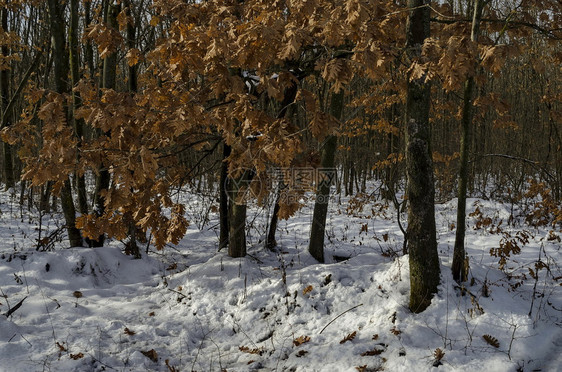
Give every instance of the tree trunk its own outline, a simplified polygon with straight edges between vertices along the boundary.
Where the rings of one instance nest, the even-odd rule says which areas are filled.
[[[132,17],[131,10],[132,5],[130,0],[124,0],[124,5],[126,9],[127,16],[131,17],[128,22],[126,27],[127,35],[127,46],[130,50],[136,47],[136,27],[135,22]],[[137,92],[138,88],[137,70],[138,68],[136,64],[128,67],[128,90],[131,92]]]
[[[349,184],[347,190],[347,196],[353,196],[354,192],[354,191],[355,169],[353,160],[351,159],[350,159],[347,164],[349,171],[349,178],[348,180]],[[348,153],[348,157],[352,156]]]
[[[324,263],[324,247],[325,227],[329,201],[331,181],[334,175],[335,156],[337,147],[337,136],[333,135],[329,135],[326,140],[322,153],[321,166],[322,167],[319,171],[317,189],[310,235],[309,248],[309,253],[319,262]],[[343,90],[332,95],[330,107],[331,115],[340,120],[342,116],[344,99],[344,95]]]
[[[72,197],[72,192],[70,182],[69,180],[66,180],[62,189],[61,194],[61,204],[64,216],[66,221],[70,221],[75,221],[75,210],[74,203]],[[67,222],[68,236],[71,247],[82,246],[82,239],[80,231],[73,225],[68,225],[68,222]]]
[[[219,187],[220,191],[220,207],[219,212],[220,226],[219,249],[224,248],[228,246],[229,236],[229,204],[227,192],[228,188],[228,164],[227,159],[230,154],[231,150],[230,146],[225,143],[223,145],[223,158],[221,166],[220,183]]]
[[[408,226],[407,230],[411,288],[410,297],[410,310],[416,313],[421,312],[429,306],[439,284],[440,272],[437,248],[434,203],[435,194],[433,168],[430,146],[430,131],[429,120],[430,98],[430,85],[423,76],[421,79],[408,80],[407,89],[406,112],[406,158],[408,213]],[[408,0],[409,11],[406,34],[408,55],[412,61],[421,55],[421,46],[430,33],[430,9],[423,6],[428,4],[428,0]]]
[[[48,181],[43,185],[41,185],[40,194],[40,204],[39,208],[41,212],[48,213],[50,212],[50,207],[49,200],[51,195],[52,185],[52,181]]]
[[[265,245],[266,248],[271,249],[275,248],[277,246],[276,237],[276,233],[278,222],[278,216],[280,208],[280,201],[282,189],[284,188],[283,180],[281,178],[277,192],[274,209],[273,211],[268,229]],[[296,83],[287,88],[284,92],[283,100],[281,103],[281,109],[278,114],[276,118],[280,119],[285,117],[289,111],[290,106],[295,100],[298,88]],[[293,112],[291,109],[291,113]]]
[[[458,198],[456,231],[452,267],[452,271],[453,279],[458,282],[466,281],[468,269],[467,265],[464,240],[465,240],[466,224],[466,205],[468,178],[469,177],[468,166],[468,159],[469,155],[468,147],[470,143],[473,111],[473,93],[475,89],[475,82],[473,76],[469,76],[465,82],[463,103],[461,141],[460,148],[460,166],[458,184]],[[479,26],[482,13],[483,4],[482,0],[476,0],[474,11],[471,35],[471,41],[478,42]]]
[[[48,4],[50,19],[50,24],[54,61],[54,74],[56,91],[61,94],[68,94],[68,88],[67,79],[68,81],[69,64],[68,55],[65,46],[66,38],[65,34],[64,9],[62,4],[56,0],[49,0]],[[61,191],[61,203],[68,231],[69,242],[71,246],[82,246],[82,238],[80,232],[76,227],[76,213],[72,195],[72,191],[69,180],[67,178]]]
[[[231,217],[229,223],[229,239],[228,252],[229,256],[234,258],[243,257],[246,255],[246,245],[245,228],[246,212],[247,208],[246,204],[239,204],[231,200]]]
[[[137,243],[137,235],[141,236],[145,233],[138,228],[131,212],[127,212],[124,217],[125,220],[128,226],[128,240],[126,244],[126,254],[132,255],[135,258],[141,258],[140,248]],[[136,65],[128,67],[128,91],[133,95],[137,92],[138,88],[137,83],[137,70]],[[127,24],[127,44],[129,48],[134,48],[136,44],[136,31],[135,24],[129,20]],[[131,4],[129,0],[124,0],[124,5],[126,9],[127,16],[131,16]],[[135,192],[132,188],[130,192]]]
[[[249,170],[247,170],[235,180],[231,179],[228,184],[229,188],[230,206],[229,231],[229,239],[228,250],[229,256],[234,258],[246,256],[246,244],[245,227],[247,206],[243,193],[247,192],[246,188],[249,184],[252,177]]]
[[[87,40],[85,46],[84,52],[85,60],[86,65],[88,66],[89,78],[93,80],[94,76],[94,56],[92,42],[89,40]],[[84,8],[85,16],[84,14],[85,26],[88,27],[91,23],[91,1],[84,1]]]
[[[79,69],[78,24],[78,12],[79,0],[71,0],[70,5],[70,21],[69,36],[70,54],[71,76],[72,85],[73,87],[77,85],[80,79]],[[79,92],[72,92],[73,103],[72,108],[72,118],[74,125],[75,134],[78,140],[78,148],[82,147],[81,146],[84,134],[84,123],[83,119],[76,119],[75,114],[77,109],[79,109],[81,105],[81,100]],[[88,212],[88,205],[85,181],[84,175],[75,174],[76,180],[76,188],[78,199],[78,211],[85,216]],[[78,152],[78,157],[80,157],[80,152]]]
[[[278,222],[278,217],[280,209],[280,202],[282,191],[286,186],[283,181],[282,176],[279,181],[274,208],[268,229],[265,246],[268,249],[273,250],[277,245],[276,237],[276,233]]]
[[[10,125],[11,114],[11,110],[8,109],[10,89],[9,85],[11,69],[4,69],[0,71],[1,114],[2,118],[1,128]],[[14,188],[15,184],[11,146],[7,142],[3,142],[3,172],[6,191],[7,189]],[[1,11],[1,18],[2,28],[7,32],[9,31],[8,20],[8,7],[3,7]],[[9,56],[10,52],[7,45],[2,45],[1,50],[2,56],[5,58]]]
[[[105,198],[102,194],[103,191],[108,189],[110,184],[110,174],[107,164],[102,164],[96,177],[96,185],[94,199],[94,207],[96,215],[100,218],[105,212]],[[110,89],[115,89],[116,83],[117,53],[115,52],[110,54],[104,59],[103,66],[103,88]],[[119,5],[112,5],[107,6],[107,19],[108,27],[118,29],[117,17],[119,13],[120,9]],[[92,242],[92,246],[97,247],[103,246],[105,238],[105,234],[101,234],[96,241]],[[106,133],[108,137],[111,133]]]
[[[397,171],[397,166],[396,162],[391,162],[386,168],[385,166],[384,181],[385,187],[383,193],[383,198],[393,202],[396,197]],[[387,158],[391,155],[398,151],[399,137],[394,135],[393,133],[388,133],[387,135],[386,148]],[[397,109],[397,104],[393,103],[390,108],[388,113],[388,117],[389,121],[392,125],[396,124],[396,117],[398,116]],[[390,93],[394,94],[397,92],[392,92]]]

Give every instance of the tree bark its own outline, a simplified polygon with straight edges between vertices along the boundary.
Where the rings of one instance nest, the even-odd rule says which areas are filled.
[[[94,69],[94,55],[92,43],[90,40],[87,40],[85,45],[84,54],[85,62],[88,67],[89,78],[93,80],[95,72]],[[84,14],[85,26],[88,27],[91,23],[92,19],[91,18],[91,1],[84,1],[84,8],[85,16]]]
[[[219,212],[220,226],[219,249],[224,248],[228,246],[229,236],[229,204],[227,192],[228,186],[228,164],[227,159],[230,154],[231,150],[230,146],[225,143],[223,145],[223,152],[221,168],[220,181],[220,186],[219,184],[220,192],[220,207]]]
[[[266,248],[272,250],[277,246],[276,235],[277,227],[278,223],[278,219],[280,208],[280,201],[283,188],[286,187],[283,182],[282,177],[279,181],[275,202],[274,208],[268,228],[268,230],[265,245]]]
[[[55,87],[57,92],[61,94],[67,94],[69,91],[67,82],[69,73],[69,63],[67,51],[65,45],[66,39],[64,23],[64,7],[58,0],[49,0],[48,4],[50,19],[50,24],[54,62],[54,67]],[[61,191],[61,203],[68,231],[69,242],[71,246],[82,246],[82,238],[80,232],[76,227],[76,213],[74,203],[72,196],[72,190],[68,179],[64,182],[64,186]]]
[[[452,270],[453,279],[458,282],[462,282],[467,280],[468,265],[467,265],[465,249],[466,217],[466,205],[468,178],[468,161],[469,153],[468,148],[471,138],[471,134],[473,111],[473,93],[475,89],[475,82],[473,76],[469,76],[465,82],[463,102],[461,139],[460,150],[460,167],[458,179],[458,200],[455,242],[453,255]],[[474,43],[478,41],[479,29],[483,6],[483,0],[477,0],[474,9],[473,20],[471,34],[471,39]]]
[[[101,164],[96,180],[96,185],[94,199],[94,210],[97,216],[100,217],[105,213],[105,197],[101,194],[110,187],[110,174],[107,164]],[[116,85],[117,53],[115,52],[107,55],[103,62],[103,82],[102,87],[106,89],[115,89]],[[108,27],[118,29],[117,17],[120,10],[120,5],[111,5],[107,6],[107,15],[106,13]],[[92,246],[97,247],[103,246],[105,238],[105,234],[101,234],[96,241],[92,242]],[[111,133],[105,133],[108,137]]]
[[[71,75],[72,87],[76,86],[80,80],[79,67],[79,55],[78,32],[78,14],[79,0],[71,0],[70,5],[70,20],[69,35],[70,55]],[[78,140],[78,148],[80,149],[84,135],[84,123],[83,119],[76,119],[75,114],[77,109],[79,109],[81,105],[81,100],[79,92],[72,92],[72,119],[74,123],[74,128],[75,134]],[[85,180],[84,175],[75,174],[76,180],[76,188],[78,199],[78,211],[85,216],[88,212],[88,205]],[[78,161],[80,156],[78,151]]]
[[[127,212],[124,217],[125,220],[128,226],[128,239],[125,252],[135,258],[141,258],[140,249],[137,242],[137,235],[142,236],[145,234],[137,226],[131,212]],[[137,92],[138,88],[137,83],[137,70],[136,65],[128,67],[128,91],[133,95]],[[136,44],[136,29],[135,24],[130,21],[127,24],[127,44],[129,48],[134,48]],[[127,16],[131,16],[131,4],[129,0],[124,0],[124,5],[126,9]],[[135,192],[132,188],[130,192]]]
[[[2,118],[1,126],[4,127],[10,125],[11,117],[11,110],[8,109],[10,90],[9,84],[11,71],[8,69],[4,69],[0,71],[0,86]],[[15,181],[11,146],[7,142],[3,142],[3,170],[5,189],[7,190],[15,187]],[[8,18],[8,7],[3,7],[1,11],[1,20],[2,28],[7,32],[9,31]],[[2,57],[6,58],[10,55],[10,51],[7,45],[3,45],[1,48]]]
[[[134,18],[132,18],[131,9],[132,5],[130,0],[124,0],[124,5],[126,9],[127,16],[131,17],[131,18],[127,24],[126,30],[127,32],[127,48],[132,49],[136,47],[136,35],[137,31],[136,28],[135,21],[130,21]],[[137,92],[138,88],[138,84],[137,73],[138,68],[136,64],[128,67],[128,90],[131,92]]]
[[[276,234],[278,222],[278,216],[280,209],[280,200],[282,191],[285,186],[281,177],[279,182],[274,208],[268,228],[265,245],[266,248],[271,249],[275,248],[277,245],[276,238]],[[295,100],[298,88],[297,84],[293,84],[288,88],[284,91],[284,95],[283,100],[281,103],[281,109],[277,116],[277,120],[285,117],[289,111],[289,107]],[[293,112],[291,109],[291,113]]]
[[[318,262],[325,263],[324,252],[324,247],[325,227],[329,201],[331,181],[334,175],[329,172],[335,172],[334,166],[335,164],[335,157],[337,146],[337,136],[333,135],[329,135],[325,142],[322,154],[321,165],[322,169],[319,170],[318,180],[319,184],[317,190],[310,235],[309,248],[309,252]],[[334,93],[331,98],[330,109],[330,114],[340,121],[343,112],[344,96],[343,90],[338,93]]]
[[[229,239],[228,250],[229,256],[234,258],[243,257],[246,255],[246,230],[245,226],[247,210],[246,201],[243,194],[250,182],[252,177],[249,170],[245,170],[243,174],[236,179],[230,179],[228,184],[229,188],[230,217],[229,220]]]
[[[64,216],[67,223],[68,234],[69,240],[71,247],[82,246],[82,237],[80,231],[75,226],[76,211],[75,210],[74,202],[72,198],[72,193],[70,181],[66,180],[62,189],[61,194],[61,204]],[[74,225],[68,225],[70,220]]]
[[[410,310],[416,313],[421,312],[429,306],[439,284],[440,276],[439,260],[437,250],[434,204],[434,197],[435,193],[434,184],[433,165],[430,147],[430,131],[429,120],[430,98],[430,85],[423,76],[421,79],[409,79],[407,86],[406,115],[406,167],[408,187],[406,191],[408,202],[408,226],[407,230],[410,274]],[[409,11],[406,34],[408,55],[412,61],[421,55],[421,47],[424,41],[430,34],[430,11],[428,7],[428,0],[408,0]]]

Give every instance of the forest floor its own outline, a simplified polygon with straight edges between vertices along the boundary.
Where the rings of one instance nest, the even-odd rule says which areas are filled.
[[[466,244],[470,262],[469,282],[461,289],[450,276],[456,214],[456,200],[435,206],[442,277],[439,291],[426,311],[415,315],[408,310],[409,282],[408,256],[401,255],[403,238],[392,207],[358,199],[332,202],[327,224],[326,264],[318,264],[307,252],[308,231],[312,215],[312,200],[290,220],[280,222],[277,238],[279,246],[275,253],[262,247],[269,210],[252,206],[248,218],[248,257],[240,259],[229,258],[224,250],[217,252],[218,216],[213,211],[214,199],[185,194],[192,224],[181,244],[158,251],[151,250],[137,261],[122,253],[123,244],[115,240],[103,248],[65,248],[65,241],[55,233],[62,222],[59,214],[40,216],[37,212],[20,209],[17,196],[0,193],[0,315],[0,333],[0,371],[382,371],[559,371],[562,367],[562,328],[561,253],[560,233],[525,225],[521,206],[469,198],[468,212],[478,211],[468,218]],[[508,257],[501,271],[498,257],[490,256],[490,248],[508,247],[518,245],[522,253]]]

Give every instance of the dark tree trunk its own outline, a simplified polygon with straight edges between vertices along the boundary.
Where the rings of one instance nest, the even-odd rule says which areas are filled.
[[[110,187],[110,175],[107,164],[102,164],[96,178],[96,185],[94,199],[94,210],[97,216],[102,216],[105,212],[105,197],[101,194]],[[116,83],[117,53],[110,53],[104,60],[103,65],[103,88],[110,89],[115,89]],[[120,5],[109,5],[107,8],[107,19],[108,27],[118,29],[117,17],[120,10]],[[105,235],[101,234],[96,241],[92,242],[92,246],[96,247],[100,247],[104,245]],[[108,137],[111,133],[105,133]]]
[[[221,168],[220,181],[219,190],[220,188],[220,205],[219,212],[220,226],[219,249],[224,248],[228,246],[229,236],[229,204],[227,192],[228,186],[228,164],[227,159],[231,152],[231,148],[227,144],[223,144],[223,152]]]
[[[61,94],[65,94],[69,93],[68,85],[69,65],[68,53],[65,45],[66,41],[64,15],[64,9],[63,4],[56,0],[49,0],[48,4],[50,19],[50,24],[54,62],[54,74],[56,91]],[[72,191],[69,180],[67,178],[61,191],[61,204],[67,227],[69,240],[71,246],[82,246],[82,238],[80,232],[76,227],[76,213],[74,203],[72,196]]]
[[[278,222],[278,216],[280,208],[280,200],[282,191],[284,187],[283,181],[281,178],[278,188],[274,208],[269,225],[265,245],[266,248],[271,249],[275,248],[277,245],[276,238],[276,234]],[[295,83],[285,90],[283,100],[281,103],[281,109],[277,116],[278,119],[284,118],[289,111],[289,107],[294,101],[297,93],[298,87]]]
[[[72,197],[72,192],[70,182],[69,180],[66,180],[62,189],[61,194],[61,204],[64,216],[66,221],[74,221],[75,224],[75,210],[74,203]],[[71,247],[82,246],[82,239],[80,231],[74,225],[70,226],[67,222],[68,236]]]
[[[79,67],[78,19],[78,14],[79,0],[71,0],[70,5],[70,20],[69,37],[70,53],[71,75],[72,87],[76,86],[80,80]],[[72,117],[74,125],[75,134],[78,140],[78,147],[81,147],[84,134],[84,123],[83,119],[76,119],[75,115],[76,111],[81,105],[81,100],[79,92],[73,92],[72,95],[73,100],[72,111]],[[78,211],[85,216],[88,212],[88,205],[85,180],[84,175],[75,174],[77,195],[78,199]],[[78,157],[80,156],[78,151]]]
[[[466,224],[466,208],[467,188],[469,175],[468,168],[468,147],[470,142],[473,111],[473,98],[475,87],[474,77],[470,76],[465,83],[462,117],[462,123],[460,154],[460,166],[458,182],[458,196],[457,217],[455,241],[452,266],[452,271],[453,279],[458,282],[466,281],[468,269],[467,265],[464,240],[465,240]],[[471,36],[471,40],[475,42],[478,40],[479,28],[483,5],[482,0],[476,0],[474,11]]]
[[[141,258],[140,249],[137,242],[137,235],[142,236],[145,234],[137,226],[131,212],[127,212],[124,217],[125,220],[128,226],[128,240],[126,244],[126,254],[132,255],[135,258]],[[128,71],[128,91],[133,95],[137,92],[138,88],[137,83],[137,68],[135,64],[134,66],[129,66]],[[136,30],[135,23],[130,18],[127,24],[127,44],[129,48],[134,48],[136,44]],[[124,5],[126,9],[127,16],[131,17],[131,2],[128,0],[124,0]],[[131,189],[131,193],[135,191]]]
[[[252,177],[250,171],[246,170],[243,174],[236,179],[231,178],[228,184],[229,201],[230,205],[229,232],[229,239],[228,250],[229,256],[234,258],[246,256],[246,213],[247,209],[245,196],[244,193],[246,192]]]
[[[348,164],[349,170],[349,179],[348,194],[349,196],[353,196],[354,192],[355,169],[354,165],[353,160],[350,160]]]
[[[318,180],[319,184],[317,189],[313,215],[309,245],[309,253],[318,261],[322,263],[325,262],[324,255],[324,247],[325,227],[329,201],[331,181],[334,175],[335,156],[337,147],[337,136],[333,135],[329,135],[325,142],[322,154],[321,165],[322,169],[319,171]],[[343,90],[332,95],[330,106],[330,114],[340,121],[343,112],[344,96]]]
[[[437,291],[440,279],[440,271],[437,247],[434,205],[434,198],[435,194],[433,168],[430,146],[430,131],[429,120],[430,98],[430,86],[423,77],[419,79],[409,80],[407,88],[406,115],[406,157],[408,213],[408,226],[407,230],[411,288],[410,297],[410,310],[416,313],[421,312],[430,305],[432,297]],[[408,55],[411,60],[418,58],[421,52],[421,46],[430,33],[430,9],[423,6],[428,4],[428,0],[408,0],[409,14],[407,24],[407,43]]]
[[[9,84],[10,80],[10,69],[2,69],[0,73],[1,114],[2,118],[1,127],[4,127],[10,125],[11,110],[8,109],[10,90]],[[15,181],[11,146],[7,142],[3,142],[3,172],[5,185],[5,189],[7,190],[15,187]],[[8,20],[8,11],[7,7],[3,7],[1,11],[1,18],[2,28],[7,32],[9,31]],[[1,52],[4,57],[8,57],[10,52],[7,45],[3,45],[1,48]]]
[[[132,5],[130,0],[124,0],[124,5],[126,8],[126,13],[130,18],[126,28],[127,34],[127,48],[132,49],[136,47],[136,36],[137,32],[136,25],[134,18],[132,17],[131,10]],[[137,70],[138,68],[136,64],[128,67],[128,90],[131,92],[137,92],[138,88]]]
[[[85,57],[85,62],[88,68],[89,76],[90,79],[93,79],[94,75],[94,55],[92,43],[90,40],[86,40],[85,49],[84,53]],[[92,20],[91,17],[91,1],[85,1],[84,3],[85,21],[86,28],[90,25]]]
[[[384,179],[385,187],[383,194],[383,196],[386,200],[393,201],[396,197],[397,171],[397,166],[396,162],[391,162],[385,169]],[[386,145],[387,145],[387,157],[395,153],[398,149],[399,137],[392,133],[388,133]],[[396,122],[396,119],[398,115],[397,110],[397,104],[393,103],[389,111],[389,121],[393,126]],[[396,92],[391,92],[394,94]]]
[[[266,239],[265,248],[272,250],[277,246],[276,235],[277,228],[278,222],[278,218],[280,207],[280,201],[283,188],[286,187],[281,178],[279,181],[274,208],[271,218]]]
[[[246,256],[246,245],[245,228],[246,212],[247,208],[246,204],[239,204],[231,200],[231,217],[229,223],[229,241],[228,250],[229,256],[234,258]]]
[[[52,181],[48,181],[48,182],[41,186],[40,193],[40,204],[39,208],[41,212],[48,213],[50,212],[50,208],[49,201],[51,195],[52,185]]]

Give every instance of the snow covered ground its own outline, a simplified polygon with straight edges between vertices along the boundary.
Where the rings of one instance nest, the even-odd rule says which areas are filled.
[[[101,249],[64,248],[66,242],[56,243],[53,251],[36,251],[40,224],[44,238],[61,224],[59,216],[43,216],[20,209],[13,195],[2,193],[0,199],[0,314],[13,313],[8,317],[0,316],[0,371],[451,371],[562,371],[562,342],[561,243],[547,230],[531,228],[515,220],[515,226],[507,226],[512,206],[489,201],[469,199],[468,212],[479,208],[481,214],[468,218],[467,247],[470,258],[469,283],[461,290],[449,275],[454,241],[455,200],[436,206],[442,284],[429,309],[418,315],[408,311],[408,257],[401,254],[402,238],[393,209],[372,203],[348,213],[348,202],[332,203],[327,228],[326,253],[328,264],[318,264],[307,252],[307,235],[312,214],[311,203],[288,221],[281,221],[278,232],[279,251],[264,250],[261,239],[265,231],[268,210],[253,208],[249,219],[248,258],[230,259],[224,251],[217,252],[217,215],[200,206],[206,199],[190,202],[192,225],[180,245],[146,255],[138,261],[122,254],[122,244],[116,241]],[[499,270],[498,259],[488,252],[524,229],[530,235],[528,244],[521,244],[522,254],[509,257],[503,271]],[[474,228],[488,216],[490,224]]]

